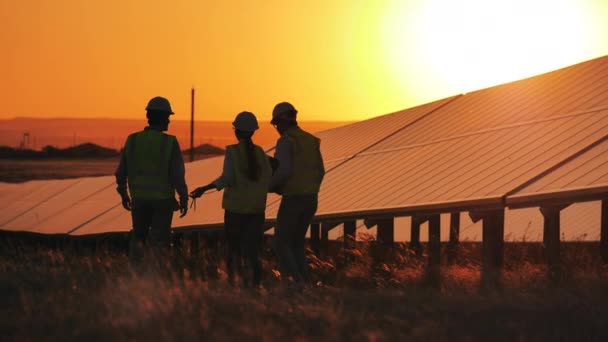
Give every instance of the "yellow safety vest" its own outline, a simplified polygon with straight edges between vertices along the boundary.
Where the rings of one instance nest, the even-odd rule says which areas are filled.
[[[269,183],[271,175],[271,169],[269,161],[265,153],[258,145],[254,145],[255,157],[257,162],[260,167],[260,175],[257,181],[250,180],[248,176],[248,166],[245,143],[240,142],[238,144],[227,146],[227,151],[232,158],[234,171],[234,184],[224,190],[222,206],[225,210],[237,213],[264,213],[266,206],[266,202]]]
[[[153,129],[146,129],[146,130],[132,134],[127,139],[125,150],[127,162],[128,183],[131,196],[134,199],[157,200],[174,198],[174,191],[169,182],[170,157],[173,146],[176,141],[175,137]]]
[[[311,134],[304,131],[297,126],[285,132],[283,136],[287,137],[291,143],[292,148],[291,161],[292,159],[291,175],[282,187],[281,190],[283,196],[318,194],[321,183],[321,165],[322,161],[320,151],[320,139]]]

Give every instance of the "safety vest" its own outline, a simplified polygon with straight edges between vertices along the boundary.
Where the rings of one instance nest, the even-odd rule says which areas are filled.
[[[320,151],[320,139],[311,134],[304,131],[298,127],[294,127],[285,132],[283,136],[287,138],[291,143],[292,149],[291,159],[292,161],[291,174],[281,189],[282,196],[318,194],[321,183],[321,165],[322,161]]]
[[[265,153],[258,145],[254,145],[254,148],[256,161],[260,167],[260,175],[257,181],[250,180],[248,176],[248,163],[246,151],[247,147],[243,141],[238,144],[227,146],[227,151],[230,155],[233,163],[234,175],[234,184],[224,190],[222,206],[225,210],[237,213],[264,213],[266,206],[266,202],[269,183],[271,175],[271,169],[269,161]]]
[[[174,198],[174,190],[171,186],[169,180],[169,175],[171,152],[176,141],[175,137],[153,129],[146,129],[146,130],[132,134],[127,139],[125,150],[127,161],[128,182],[130,194],[133,199],[157,200]]]

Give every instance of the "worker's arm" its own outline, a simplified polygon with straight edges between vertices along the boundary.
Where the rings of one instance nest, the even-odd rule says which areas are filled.
[[[126,152],[126,148],[123,148],[117,169],[116,168],[115,174],[117,187],[116,190],[121,195],[122,203],[123,207],[127,210],[131,210],[131,201],[128,194],[127,187],[127,167]]]
[[[320,161],[319,170],[320,179],[319,180],[319,184],[321,184],[325,174],[324,162],[322,156],[320,149],[320,142],[319,140],[319,145],[317,150],[318,154],[318,157]]]
[[[185,179],[185,168],[183,158],[179,144],[176,140],[171,153],[169,176],[169,181],[171,186],[175,189],[178,194],[180,203],[180,207],[184,206],[187,207],[188,199],[188,191]]]
[[[280,188],[288,179],[291,175],[292,169],[292,143],[289,139],[285,137],[281,137],[277,142],[275,154],[275,157],[278,161],[278,168],[272,177],[270,181],[269,190],[271,192],[278,192]]]
[[[226,187],[231,187],[234,183],[234,177],[235,179],[234,172],[233,161],[231,155],[227,149],[225,155],[222,174],[215,180],[209,184],[215,186],[216,189],[221,190]]]
[[[196,198],[201,196],[205,192],[212,189],[222,190],[223,188],[232,186],[234,183],[234,170],[232,158],[230,153],[226,150],[223,165],[223,170],[221,175],[216,179],[212,182],[204,186],[198,188],[191,192],[191,196]]]

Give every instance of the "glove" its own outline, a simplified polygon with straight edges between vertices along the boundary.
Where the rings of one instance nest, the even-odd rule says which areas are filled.
[[[271,167],[272,173],[273,176],[277,170],[279,166],[279,160],[273,157],[269,156],[267,156]]]
[[[182,218],[187,214],[188,210],[188,200],[187,198],[184,200],[180,200],[179,210],[181,214],[180,215],[179,217]]]
[[[190,193],[190,196],[194,198],[198,198],[202,196],[206,190],[206,188],[204,187],[201,187],[197,188]]]
[[[122,199],[122,205],[125,210],[130,211],[131,211],[132,207],[132,203],[131,200],[127,194],[123,194],[121,195]]]

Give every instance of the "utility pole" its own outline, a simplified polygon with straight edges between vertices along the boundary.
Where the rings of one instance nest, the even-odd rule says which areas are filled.
[[[195,90],[193,86],[191,89],[191,116],[190,137],[190,162],[194,162],[194,112],[195,94]]]

